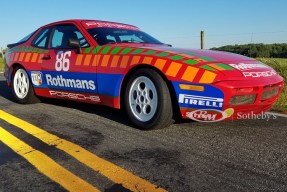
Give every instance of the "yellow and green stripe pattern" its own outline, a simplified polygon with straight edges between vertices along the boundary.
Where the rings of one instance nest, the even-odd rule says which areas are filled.
[[[168,50],[164,51],[154,48],[139,48],[115,46],[99,46],[95,47],[91,47],[83,49],[82,53],[77,55],[75,61],[75,67],[97,67],[97,72],[110,73],[126,73],[133,65],[142,64],[151,65],[162,71],[169,79],[199,83],[204,83],[208,84],[214,82],[219,74],[218,71],[231,70],[235,70],[231,66],[221,63],[212,63],[213,59],[211,58],[200,56],[190,52],[182,53]],[[27,47],[20,47],[13,49],[10,57],[10,61],[15,62],[38,63],[42,63],[42,56],[50,51],[27,46]]]

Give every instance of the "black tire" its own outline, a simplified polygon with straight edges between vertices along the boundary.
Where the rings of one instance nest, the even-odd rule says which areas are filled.
[[[124,100],[124,106],[129,118],[137,128],[144,130],[155,129],[159,129],[164,128],[170,126],[174,122],[173,117],[173,110],[171,96],[167,84],[161,76],[154,70],[147,68],[143,68],[134,72],[129,78],[125,87],[123,98]],[[152,102],[157,103],[157,104],[152,105]]]
[[[31,81],[26,71],[21,67],[16,67],[13,72],[12,77],[11,85],[12,87],[12,92],[15,99],[18,103],[25,104],[29,104],[36,103],[40,102],[40,99],[36,97],[35,92],[34,94],[34,89],[33,89]],[[17,80],[15,82],[15,75],[19,73],[22,73],[22,75],[26,75],[28,77],[24,78],[28,88],[24,88],[24,92],[27,94],[23,94],[23,97],[19,96],[19,92],[21,92],[19,87],[17,92],[17,85],[15,85],[15,84]]]

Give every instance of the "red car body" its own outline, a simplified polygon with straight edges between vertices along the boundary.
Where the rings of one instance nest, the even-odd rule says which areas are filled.
[[[131,74],[141,68],[148,68],[157,72],[167,83],[174,107],[173,111],[179,111],[182,117],[203,121],[214,121],[231,118],[236,118],[239,113],[245,114],[251,112],[255,114],[268,110],[278,98],[283,87],[283,78],[270,67],[251,58],[230,53],[206,50],[178,49],[164,44],[140,42],[129,42],[125,41],[119,42],[110,37],[109,42],[100,44],[95,36],[91,35],[89,29],[115,29],[124,34],[124,30],[138,32],[139,28],[129,25],[102,21],[80,20],[69,20],[50,24],[42,27],[35,32],[24,42],[12,45],[6,54],[6,75],[8,84],[11,85],[13,72],[16,66],[20,66],[26,70],[32,83],[35,95],[39,96],[72,100],[105,105],[115,108],[121,108],[123,96],[123,88]],[[88,46],[84,45],[81,49],[52,47],[53,26],[72,25],[78,29],[87,42]],[[48,44],[43,47],[34,46],[33,43],[42,31],[47,28],[51,28]]]

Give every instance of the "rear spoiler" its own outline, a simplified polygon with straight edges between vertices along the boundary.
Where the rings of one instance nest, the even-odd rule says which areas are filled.
[[[23,42],[19,42],[21,43],[8,44],[7,47],[10,49],[16,46],[23,44]]]

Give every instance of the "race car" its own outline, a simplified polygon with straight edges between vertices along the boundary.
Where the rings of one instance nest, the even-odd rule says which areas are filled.
[[[17,43],[8,45],[9,49],[6,54],[6,64],[5,75],[8,84],[11,88],[16,101],[23,104],[38,102],[40,97],[46,97],[71,100],[95,104],[99,104],[125,110],[127,115],[137,128],[147,130],[167,127],[172,124],[177,117],[206,122],[212,122],[227,119],[236,119],[239,114],[257,114],[268,110],[278,98],[283,87],[283,78],[270,67],[251,58],[230,53],[206,50],[198,50],[174,48],[161,42],[134,26],[120,23],[94,20],[66,20],[45,25],[24,38]]]

